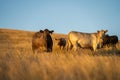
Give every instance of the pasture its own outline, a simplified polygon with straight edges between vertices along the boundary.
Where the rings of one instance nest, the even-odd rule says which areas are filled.
[[[17,30],[4,29],[0,29],[0,80],[120,80],[120,40],[119,42],[116,46],[116,48],[112,47],[99,49],[98,50],[94,52],[88,49],[80,49],[77,51],[72,51],[60,50],[56,43],[55,38],[61,38],[59,37],[67,38],[67,35],[63,34],[54,33],[52,34],[53,42],[53,52],[48,53],[44,52],[42,53],[38,53],[35,57],[32,51],[32,46],[31,48],[32,43],[31,42],[34,32]]]

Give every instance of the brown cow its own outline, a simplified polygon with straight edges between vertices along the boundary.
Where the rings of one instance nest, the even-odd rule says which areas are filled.
[[[55,39],[57,42],[57,44],[61,50],[65,48],[66,44],[66,39],[64,38],[58,38],[60,39]]]
[[[94,51],[98,48],[96,47],[100,47],[101,48],[103,40],[103,38],[105,34],[107,31],[108,30],[100,30],[102,31],[97,31],[97,33],[86,33],[74,31],[69,32],[68,37],[68,46],[66,47],[71,48],[72,48],[72,45],[75,51],[76,49],[77,51],[78,47],[85,48],[92,48]]]
[[[49,31],[48,29],[43,30],[45,31],[41,30],[38,32],[37,32],[33,35],[32,42],[32,49],[34,53],[36,53],[40,50],[41,51],[51,52],[52,50],[53,43],[50,33],[52,34],[54,31],[53,30]]]

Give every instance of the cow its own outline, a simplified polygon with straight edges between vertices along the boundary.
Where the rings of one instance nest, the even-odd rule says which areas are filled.
[[[32,49],[34,53],[38,53],[36,52],[41,51],[52,52],[53,42],[53,41],[50,34],[51,34],[55,31],[52,30],[50,31],[47,29],[43,30],[39,30],[41,31],[35,33],[32,38]]]
[[[108,34],[104,36],[106,37],[103,38],[103,46],[101,47],[108,46],[106,47],[114,46],[115,48],[115,46],[118,42],[118,37],[115,35],[109,36]]]
[[[65,48],[66,44],[66,39],[64,38],[59,38],[54,40],[58,41],[57,42],[57,44],[61,50]]]
[[[95,51],[98,47],[101,48],[102,47],[103,37],[104,37],[106,32],[108,32],[108,30],[99,30],[101,31],[97,31],[96,33],[86,33],[82,32],[72,31],[68,33],[68,39],[67,43],[68,41],[67,49],[72,49],[73,47],[75,51],[79,48],[77,47],[86,48],[91,48]]]

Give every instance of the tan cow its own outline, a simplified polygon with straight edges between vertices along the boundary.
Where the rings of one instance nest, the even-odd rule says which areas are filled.
[[[52,50],[53,42],[50,34],[51,34],[55,31],[51,30],[53,31],[50,31],[47,29],[43,30],[39,30],[41,31],[37,32],[33,35],[32,42],[32,48],[34,53],[38,53],[36,52],[41,51],[51,52]]]
[[[107,31],[108,30],[100,30],[102,31],[97,31],[97,33],[86,33],[74,31],[69,32],[68,37],[68,46],[67,46],[69,49],[73,47],[75,51],[79,48],[77,47],[86,48],[91,48],[95,51],[97,48],[97,47],[101,48],[103,40],[103,38],[105,34]]]

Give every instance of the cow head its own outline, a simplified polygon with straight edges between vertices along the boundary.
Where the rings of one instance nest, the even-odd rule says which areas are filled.
[[[55,38],[56,42],[57,40],[57,45],[60,45],[62,41],[61,39],[63,38],[57,38],[59,39]]]
[[[53,30],[49,31],[48,29],[46,29],[38,31],[41,33],[47,34],[45,35],[51,34],[55,31]]]
[[[102,46],[103,40],[105,36],[105,33],[109,32],[107,31],[109,30],[99,30],[101,31],[97,31],[97,34],[98,46],[100,49]]]
[[[105,35],[106,32],[108,32],[108,30],[101,30],[96,32],[101,36]]]

